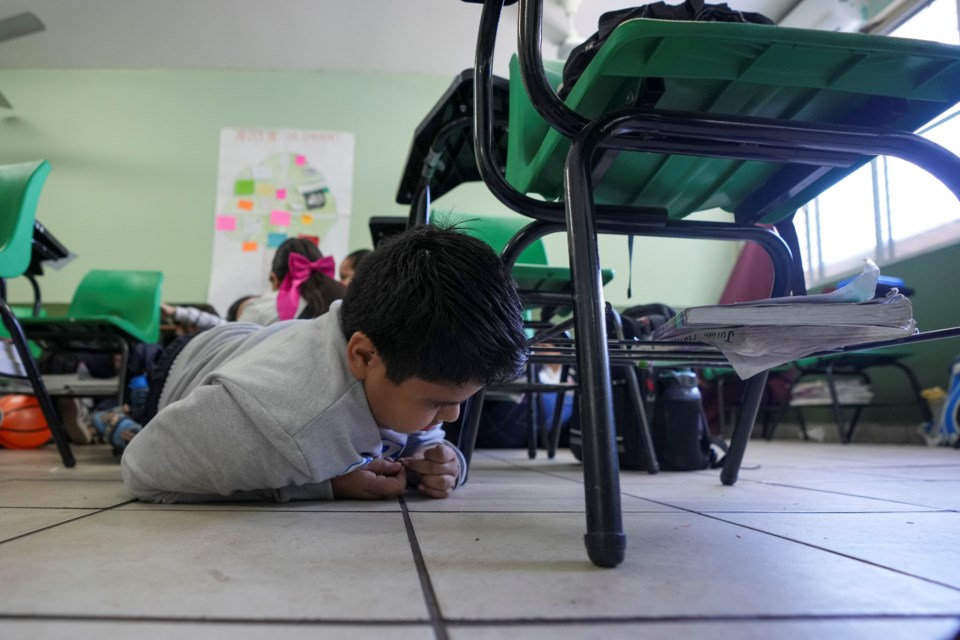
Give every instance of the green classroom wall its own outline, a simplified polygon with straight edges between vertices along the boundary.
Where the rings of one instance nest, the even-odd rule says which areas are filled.
[[[205,301],[210,270],[219,137],[221,127],[292,128],[354,132],[355,158],[350,243],[337,256],[370,244],[367,220],[372,215],[406,215],[407,208],[393,202],[415,128],[449,84],[452,78],[421,75],[351,74],[309,72],[115,71],[102,70],[0,70],[0,89],[17,108],[0,115],[0,162],[9,163],[45,157],[53,167],[40,201],[38,217],[78,258],[58,272],[48,269],[41,282],[45,302],[66,304],[83,274],[93,268],[156,269],[165,273],[164,298],[170,301]],[[737,247],[727,243],[639,239],[634,250],[634,298],[626,299],[628,263],[624,238],[602,238],[602,263],[618,273],[606,291],[607,299],[619,306],[658,299],[679,306],[714,302],[731,267]],[[441,198],[436,205],[468,214],[513,215],[478,184],[468,184]],[[546,239],[551,263],[566,264],[566,244],[562,235]],[[33,295],[22,278],[10,282],[10,301],[25,302]]]

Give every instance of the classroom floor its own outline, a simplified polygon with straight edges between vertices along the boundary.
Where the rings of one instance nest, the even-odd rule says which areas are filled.
[[[54,450],[0,451],[0,638],[212,638],[289,640],[303,638],[556,638],[903,639],[952,638],[960,627],[960,451],[912,446],[754,441],[749,445],[738,485],[722,487],[717,472],[622,473],[624,523],[628,538],[627,560],[617,570],[599,569],[588,563],[581,539],[585,528],[581,468],[566,451],[553,460],[528,460],[525,452],[477,452],[470,483],[442,502],[408,495],[406,501],[156,506],[130,501],[120,480],[118,466],[107,447],[76,447],[78,467],[63,470]]]

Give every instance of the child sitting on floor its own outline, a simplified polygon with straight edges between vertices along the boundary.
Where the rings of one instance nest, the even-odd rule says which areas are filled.
[[[421,227],[399,235],[368,256],[342,301],[332,305],[329,313],[312,320],[295,320],[262,327],[244,323],[227,324],[183,339],[166,351],[151,385],[146,414],[159,410],[128,446],[121,461],[126,487],[141,500],[160,502],[263,499],[383,498],[402,494],[409,482],[430,497],[444,498],[464,480],[466,469],[462,454],[445,440],[441,424],[458,418],[460,404],[485,385],[513,379],[523,369],[525,346],[520,300],[509,273],[488,245],[452,229]]]

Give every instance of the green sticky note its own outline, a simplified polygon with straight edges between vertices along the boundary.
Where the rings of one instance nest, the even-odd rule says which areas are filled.
[[[251,178],[246,180],[235,180],[234,191],[235,195],[251,195],[255,193],[255,181]]]

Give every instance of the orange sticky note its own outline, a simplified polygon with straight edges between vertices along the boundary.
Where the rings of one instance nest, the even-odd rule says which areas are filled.
[[[242,243],[242,252],[251,252],[256,251],[258,247],[258,243],[254,241],[247,241]]]
[[[301,217],[301,222],[305,225],[309,225],[313,223],[314,219],[312,215],[308,214],[303,214]]]
[[[242,210],[252,211],[254,207],[254,202],[250,200],[237,200],[237,207]]]

